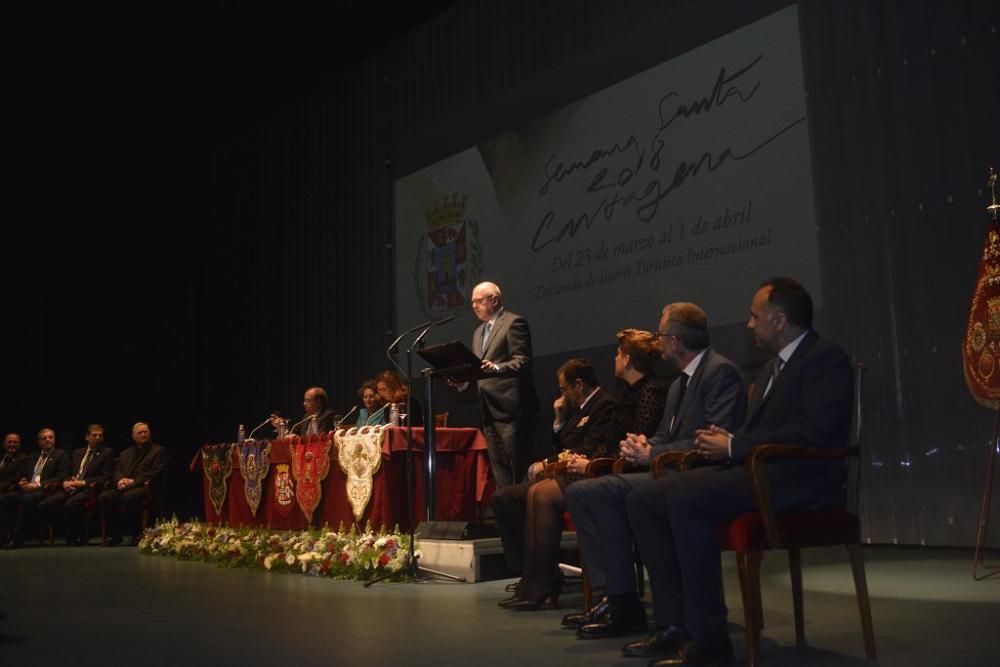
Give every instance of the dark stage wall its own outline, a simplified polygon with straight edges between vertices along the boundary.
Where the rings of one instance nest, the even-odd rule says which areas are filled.
[[[788,6],[788,1],[690,0],[460,2],[347,74],[280,110],[268,121],[214,153],[202,210],[174,223],[193,245],[163,232],[148,233],[150,242],[185,249],[156,284],[157,307],[144,324],[146,337],[127,336],[101,353],[151,370],[156,379],[140,393],[117,381],[108,390],[134,412],[151,414],[181,461],[203,442],[233,438],[239,421],[251,425],[275,408],[298,413],[302,390],[310,384],[324,384],[340,410],[355,404],[357,382],[389,364],[383,354],[394,330],[391,180]],[[993,419],[969,397],[962,378],[960,347],[984,229],[986,167],[1000,162],[1000,34],[1000,9],[994,1],[799,1],[824,295],[817,328],[866,364],[864,530],[874,543],[972,545]],[[72,323],[46,320],[40,337],[25,333],[22,340],[43,369],[60,367]],[[717,346],[749,367],[755,363],[740,327],[714,332]],[[106,278],[109,287],[145,298],[133,263]],[[53,390],[33,381],[25,405],[45,405]],[[542,360],[538,382],[548,396],[556,360]],[[88,399],[76,381],[69,383],[83,416]],[[450,405],[459,418],[475,415],[473,404]],[[34,373],[35,361],[15,360],[19,373]],[[637,313],[637,324],[649,326],[656,313]],[[40,422],[52,412],[28,409],[23,412]],[[756,285],[741,285],[748,303]],[[605,368],[610,353],[595,351]],[[197,506],[179,501],[181,512]]]

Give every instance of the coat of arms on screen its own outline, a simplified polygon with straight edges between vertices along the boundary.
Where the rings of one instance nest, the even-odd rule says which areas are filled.
[[[469,198],[467,194],[454,193],[440,198],[425,213],[428,231],[418,242],[414,266],[413,278],[419,307],[425,315],[435,316],[467,305],[470,293],[482,273],[482,249],[479,239],[479,227],[477,221],[465,218],[465,211]]]

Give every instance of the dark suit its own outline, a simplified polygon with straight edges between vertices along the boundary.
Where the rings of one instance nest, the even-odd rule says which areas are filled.
[[[720,554],[713,526],[755,509],[743,460],[752,447],[769,442],[819,448],[844,447],[848,433],[853,390],[850,360],[841,348],[809,332],[801,341],[765,396],[774,361],[766,365],[757,379],[746,422],[732,440],[732,463],[708,466],[666,476],[631,492],[627,501],[629,517],[651,578],[657,626],[683,625],[699,642],[712,643],[725,641],[727,611],[721,597]],[[790,460],[768,466],[772,502],[776,511],[805,506],[842,504],[843,465],[839,463],[806,464]]]
[[[600,389],[582,408],[571,413],[563,427],[553,436],[558,450],[567,450],[593,458],[607,455],[610,437],[614,423],[614,414],[618,399],[607,391]],[[493,499],[493,508],[499,533],[504,547],[505,557],[509,570],[521,571],[524,558],[526,501],[529,489],[536,481],[526,481],[497,489]]]
[[[534,418],[540,407],[531,372],[533,360],[530,330],[525,318],[503,309],[497,316],[483,350],[483,336],[486,323],[482,323],[476,330],[473,337],[473,351],[481,357],[498,365],[500,369],[477,382],[481,403],[483,431],[487,441],[492,470],[497,489],[522,480],[534,450],[533,435]]]
[[[640,472],[583,480],[568,487],[566,491],[567,506],[576,526],[578,542],[591,585],[595,587],[607,586],[608,595],[623,595],[636,592],[633,565],[632,535],[626,515],[626,497],[637,486],[653,482],[648,473]],[[681,403],[677,404],[681,383],[679,378],[671,384],[662,419],[654,435],[648,439],[651,445],[650,461],[667,449],[691,450],[697,430],[715,424],[732,431],[743,422],[747,404],[746,391],[738,369],[731,361],[708,348],[689,381]]]
[[[19,451],[13,455],[9,455],[5,452],[0,458],[0,544],[4,544],[9,538],[8,533],[10,522],[10,516],[15,516],[18,501],[21,495],[18,483],[31,475],[34,460],[29,458],[24,452]]]
[[[122,523],[119,515],[124,512],[126,520],[133,526],[132,535],[138,539],[138,517],[143,501],[148,497],[161,502],[165,492],[163,486],[169,458],[165,448],[153,443],[148,443],[142,447],[134,446],[123,451],[112,477],[114,487],[101,493],[98,500],[101,511],[109,528],[111,541],[120,541],[122,534]],[[135,485],[124,491],[117,490],[117,482],[123,478],[134,479]]]
[[[115,465],[115,454],[113,449],[109,447],[98,448],[88,457],[85,468],[81,471],[81,465],[88,450],[86,447],[75,449],[72,455],[71,473],[73,478],[84,481],[87,485],[69,494],[61,488],[41,501],[38,507],[50,523],[57,523],[64,508],[66,517],[66,538],[68,542],[74,542],[82,536],[85,505],[88,499],[92,498],[89,488],[94,485],[98,485],[110,480],[113,474]]]
[[[54,448],[49,451],[40,471],[40,489],[25,492],[20,495],[17,502],[17,515],[13,532],[13,541],[22,544],[27,532],[34,522],[39,504],[46,495],[46,487],[59,484],[71,475],[70,462],[70,456],[65,450]],[[30,457],[26,468],[29,481],[33,481],[35,470],[43,455],[40,451],[38,458]]]
[[[320,434],[324,434],[333,430],[336,422],[336,416],[330,408],[325,408],[315,415],[315,433]],[[310,420],[306,419],[292,428],[292,435],[304,436],[310,428]]]

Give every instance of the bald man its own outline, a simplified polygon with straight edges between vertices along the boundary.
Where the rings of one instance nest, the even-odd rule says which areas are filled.
[[[530,330],[526,319],[504,309],[500,287],[491,282],[484,282],[474,287],[470,306],[481,323],[473,335],[473,351],[481,356],[481,368],[485,376],[477,382],[481,401],[482,426],[487,442],[492,471],[498,489],[524,480],[528,465],[534,453],[533,430],[534,418],[539,409],[539,403],[532,376],[533,359]]]
[[[133,446],[122,452],[113,476],[114,488],[102,492],[98,500],[101,512],[110,532],[103,546],[110,546],[122,543],[123,519],[131,526],[131,545],[138,544],[139,532],[138,517],[144,500],[148,498],[162,500],[164,491],[163,484],[168,462],[168,454],[165,448],[152,442],[150,426],[143,422],[137,422],[132,429]]]

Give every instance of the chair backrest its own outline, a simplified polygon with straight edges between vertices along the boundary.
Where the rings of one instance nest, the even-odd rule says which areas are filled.
[[[434,423],[435,427],[447,427],[449,412],[443,412],[441,413],[436,413],[434,416]]]

